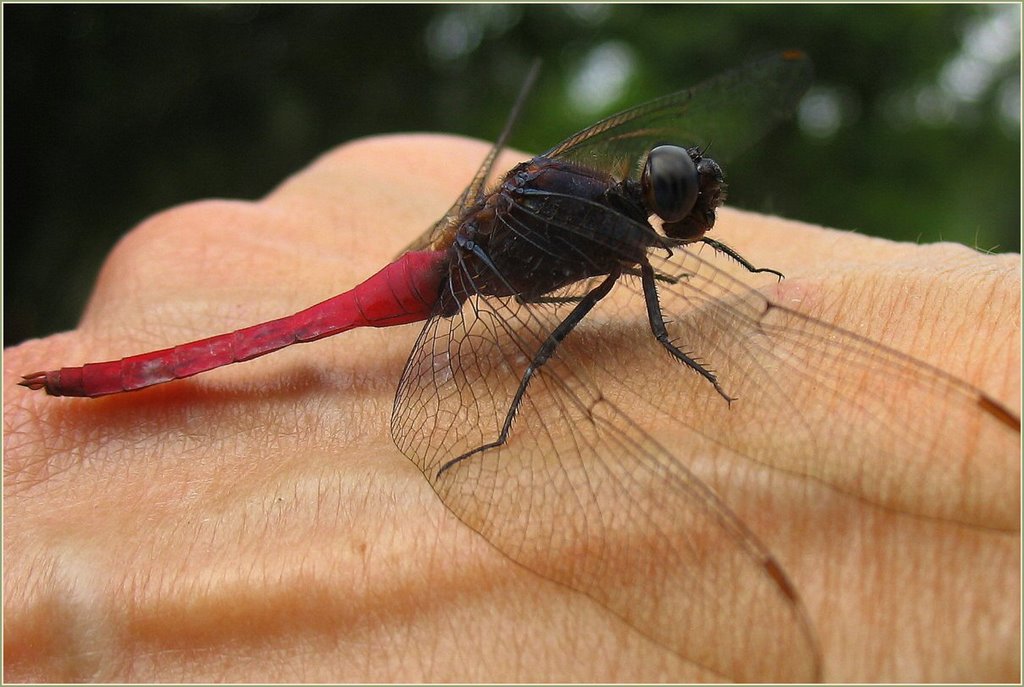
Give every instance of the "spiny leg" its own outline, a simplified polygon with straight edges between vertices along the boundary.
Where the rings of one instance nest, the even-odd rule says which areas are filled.
[[[714,239],[703,237],[699,241],[709,246],[717,252],[723,253],[738,263],[748,271],[752,273],[770,273],[775,275],[781,280],[785,276],[780,272],[770,268],[756,268],[736,251],[727,245]]]
[[[670,341],[657,294],[655,272],[650,263],[645,260],[641,265],[641,271],[643,290],[651,328],[657,340],[675,357],[709,381],[720,395],[730,404],[735,399],[727,394],[719,383],[715,374],[684,353]]]
[[[609,274],[599,285],[582,297],[579,302],[569,314],[552,332],[538,350],[526,370],[510,405],[502,428],[497,438],[493,441],[478,447],[447,462],[436,473],[435,478],[439,478],[447,470],[458,463],[476,454],[505,444],[510,433],[513,421],[520,407],[530,382],[539,369],[548,361],[564,338],[579,324],[598,302],[608,294],[621,273],[618,270]]]

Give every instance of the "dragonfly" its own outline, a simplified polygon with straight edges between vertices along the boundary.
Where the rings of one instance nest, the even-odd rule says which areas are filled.
[[[786,51],[763,57],[699,85],[609,116],[493,180],[494,167],[536,75],[534,67],[500,137],[469,184],[447,212],[392,262],[351,290],[287,317],[200,340],[126,358],[27,374],[19,384],[57,396],[96,397],[139,390],[357,328],[424,323],[398,382],[390,426],[396,446],[415,463],[448,509],[508,558],[540,576],[587,596],[658,645],[719,675],[741,681],[812,681],[826,675],[819,640],[798,588],[770,549],[699,476],[687,458],[724,450],[766,465],[780,465],[771,452],[784,451],[783,470],[829,482],[820,457],[842,451],[864,458],[864,491],[884,503],[893,498],[895,465],[925,454],[934,445],[966,464],[982,437],[1012,449],[1019,438],[1020,418],[983,391],[925,362],[779,304],[757,280],[778,283],[780,272],[755,265],[730,246],[709,236],[727,189],[722,165],[792,113],[811,82],[811,61],[800,51]],[[656,365],[657,389],[636,388],[629,379],[637,364]],[[943,414],[932,423],[915,422],[915,412],[939,399]],[[665,418],[674,435],[657,437],[644,428],[652,416]],[[781,425],[791,429],[767,445],[753,440]]]

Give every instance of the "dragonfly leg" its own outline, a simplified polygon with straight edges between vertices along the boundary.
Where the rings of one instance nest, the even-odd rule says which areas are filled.
[[[657,293],[655,271],[648,261],[640,264],[643,290],[648,312],[650,326],[655,337],[673,356],[709,381],[720,395],[729,403],[736,399],[727,394],[719,383],[715,374],[678,348],[669,338]]]
[[[496,439],[444,463],[434,477],[438,478],[448,469],[474,455],[490,449],[499,447],[506,443],[514,420],[530,383],[536,373],[548,361],[564,338],[581,322],[597,303],[607,295],[620,275],[620,270],[611,273],[595,288],[580,298],[579,302],[569,314],[551,333],[535,354],[525,372],[509,407],[502,429]]]
[[[781,280],[785,276],[780,272],[770,268],[757,268],[729,246],[717,240],[705,237],[701,237],[700,242],[709,246],[717,252],[723,253],[738,263],[748,271],[752,273],[770,273],[775,275]]]

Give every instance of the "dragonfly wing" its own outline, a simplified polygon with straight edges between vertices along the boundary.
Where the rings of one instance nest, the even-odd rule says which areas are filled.
[[[757,60],[692,88],[668,95],[613,115],[571,136],[542,155],[549,158],[561,159],[608,172],[617,179],[638,177],[647,154],[653,146],[662,143],[689,146],[711,147],[713,158],[720,162],[727,161],[746,149],[777,124],[790,117],[811,81],[812,67],[810,60],[800,51],[786,51]],[[483,193],[497,157],[502,151],[538,68],[535,63],[502,133],[469,185],[440,220],[399,253],[430,248],[437,249],[452,233],[453,224]]]
[[[540,70],[541,61],[535,60],[523,83],[518,96],[501,133],[489,151],[470,183],[445,214],[426,231],[401,251],[396,258],[408,252],[428,249],[438,250],[447,246],[453,236],[457,222],[466,209],[482,198],[496,159],[505,147],[529,93],[532,89]]]
[[[453,234],[458,220],[466,206],[466,199],[474,196],[474,186],[478,183],[475,179],[465,190],[447,212],[426,231],[420,235],[396,254],[395,260],[406,253],[425,250],[430,250],[432,246],[439,245],[446,235]],[[486,169],[480,168],[485,177],[489,170],[489,165]]]
[[[454,318],[435,317],[426,323],[401,378],[391,426],[398,446],[421,470],[448,508],[507,557],[539,575],[585,594],[647,637],[689,661],[735,680],[804,681],[820,678],[820,658],[813,632],[797,593],[766,549],[707,486],[588,377],[586,344],[558,350],[533,379],[506,444],[476,454],[443,470],[453,458],[496,439],[521,379],[536,352],[574,304],[524,304],[515,300],[472,296]]]
[[[758,275],[766,289],[752,289],[747,285],[754,277],[715,253],[688,247],[674,250],[672,258],[651,258],[656,270],[667,277],[659,282],[659,296],[672,341],[715,372],[726,393],[738,400],[729,405],[712,394],[695,395],[690,380],[664,373],[659,390],[622,388],[624,395],[641,396],[650,409],[734,451],[787,472],[812,477],[860,498],[898,511],[1015,531],[1019,524],[1019,419],[976,387],[908,355],[777,304],[766,295],[779,286],[769,275]],[[633,331],[634,344],[624,346],[626,357],[601,363],[611,369],[635,357],[645,344],[643,315],[627,318],[626,312],[642,312],[643,297],[638,284],[633,284],[630,304],[623,303],[614,328]],[[929,494],[924,504],[913,494]],[[690,401],[678,403],[684,393]]]
[[[746,149],[776,125],[790,116],[811,82],[812,68],[810,60],[800,51],[787,51],[766,57],[726,73],[695,87],[662,97],[611,116],[571,136],[545,153],[545,157],[570,161],[588,167],[604,170],[618,179],[638,178],[648,151],[657,144],[710,147],[709,155],[719,162],[727,161]]]

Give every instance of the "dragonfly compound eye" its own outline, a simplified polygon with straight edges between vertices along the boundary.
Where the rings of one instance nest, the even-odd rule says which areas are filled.
[[[698,197],[699,187],[699,175],[694,161],[685,148],[669,145],[654,147],[649,154],[641,178],[641,185],[648,208],[665,222],[676,222],[687,216],[693,208]]]

